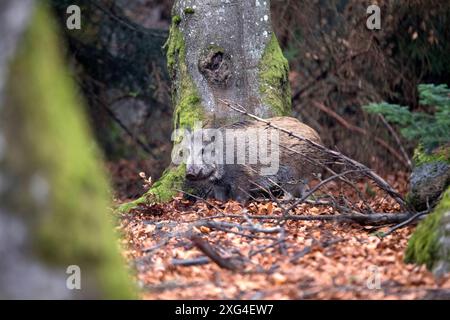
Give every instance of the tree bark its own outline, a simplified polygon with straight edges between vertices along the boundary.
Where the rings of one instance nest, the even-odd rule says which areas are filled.
[[[405,256],[406,261],[420,264],[424,264],[438,276],[441,276],[450,271],[450,187],[448,187],[442,199],[430,215],[420,223],[410,240]]]
[[[425,152],[421,146],[416,148],[414,158],[414,166],[410,181],[410,190],[407,198],[410,203],[419,210],[425,209],[429,206],[436,206],[431,214],[423,221],[418,226],[411,238],[405,255],[406,261],[424,264],[437,275],[440,276],[450,271],[450,161],[450,147],[445,145],[431,153]]]
[[[221,103],[219,99],[227,99],[245,106],[248,112],[264,118],[282,115],[289,115],[291,111],[291,96],[288,75],[289,68],[271,26],[270,11],[270,1],[258,0],[252,1],[188,0],[177,0],[172,9],[172,21],[169,38],[165,46],[167,50],[167,64],[172,83],[172,100],[174,108],[174,129],[192,129],[195,123],[201,121],[204,127],[216,127],[240,120],[243,116]],[[148,195],[161,201],[169,200],[183,186],[184,176],[184,165],[169,167],[148,194],[133,202],[125,205],[119,209],[126,211],[141,203],[148,201]]]
[[[269,1],[218,1],[196,0],[194,1],[176,1],[173,8],[173,19],[167,52],[168,67],[173,83],[173,98],[175,106],[175,114],[176,128],[188,124],[181,113],[183,113],[180,103],[186,94],[183,90],[183,83],[188,82],[194,89],[194,94],[200,98],[199,104],[205,120],[215,126],[238,120],[243,116],[217,101],[220,99],[228,99],[246,107],[247,111],[264,118],[290,113],[290,96],[288,80],[288,65],[281,52],[271,26]]]

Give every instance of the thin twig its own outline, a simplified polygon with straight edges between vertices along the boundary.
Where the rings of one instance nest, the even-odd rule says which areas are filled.
[[[382,237],[386,237],[387,236],[396,230],[400,228],[404,227],[408,225],[421,216],[428,214],[431,211],[427,210],[425,211],[419,212],[415,214],[406,220],[396,225],[391,228],[386,232],[382,234]]]
[[[414,211],[414,209],[409,207],[401,195],[390,186],[386,181],[364,165],[346,156],[341,153],[327,148],[316,142],[273,124],[269,120],[263,119],[248,112],[241,105],[227,101],[228,100],[218,99],[223,103],[234,110],[258,121],[264,123],[270,127],[288,134],[289,135],[307,143],[328,155],[338,159],[351,166],[360,170],[360,172],[375,182],[380,188],[384,190],[404,208],[408,211]]]
[[[398,146],[410,169],[412,168],[412,163],[410,158],[404,148],[399,137],[393,128],[387,121],[383,115],[379,114],[378,116],[382,121],[385,126],[386,126],[390,133],[394,138]]]
[[[318,184],[312,188],[304,195],[299,199],[294,202],[291,206],[284,210],[283,215],[286,215],[289,211],[293,209],[300,204],[309,197],[322,186],[339,177],[345,176],[347,174],[354,172],[359,172],[359,170],[349,170],[338,174],[334,175],[322,181]]]

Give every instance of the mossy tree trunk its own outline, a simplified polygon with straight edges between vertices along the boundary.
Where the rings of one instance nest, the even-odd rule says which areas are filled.
[[[7,0],[0,5],[0,39],[9,38],[8,43],[2,43],[1,51],[10,53],[6,60],[0,53],[0,81],[0,187],[0,298],[47,298],[66,299],[89,298],[134,298],[133,289],[120,256],[111,218],[108,214],[109,198],[107,181],[98,160],[100,156],[88,128],[72,79],[68,74],[61,54],[53,18],[44,1],[14,0]],[[76,288],[78,281],[68,277],[80,275],[80,289]],[[67,268],[72,265],[78,266],[81,273],[75,268]],[[14,18],[5,19],[7,14],[12,14]],[[12,34],[11,26],[17,27]],[[18,11],[14,14],[14,5]]]
[[[425,220],[421,222],[411,238],[405,256],[407,262],[412,262],[424,264],[437,275],[440,276],[450,271],[450,162],[450,147],[447,145],[439,148],[430,153],[425,152],[421,146],[416,149],[414,157],[414,168],[411,176],[410,189],[408,196],[409,202],[419,210],[425,210],[428,205],[437,205],[432,213],[427,216]]]
[[[242,119],[242,115],[232,110],[219,100],[226,99],[240,104],[250,112],[264,118],[282,115],[289,115],[291,111],[291,96],[288,78],[288,63],[283,54],[271,26],[270,7],[270,0],[246,1],[196,0],[177,0],[172,9],[172,21],[169,38],[166,44],[168,69],[172,82],[172,99],[174,107],[173,122],[176,129],[191,129],[196,122],[201,121],[204,127],[215,127]],[[184,183],[184,166],[169,167],[161,178],[147,194],[161,201],[169,200]],[[122,206],[123,211],[147,200],[145,196],[133,202]]]
[[[423,221],[419,225],[411,238],[406,252],[405,259],[408,262],[412,262],[420,264],[424,264],[438,276],[441,276],[450,271],[450,187],[448,187],[441,200],[431,214]]]
[[[410,179],[410,189],[407,198],[411,205],[412,205],[418,210],[423,210],[427,208],[427,206],[433,206],[446,189],[450,182],[450,145],[445,145],[428,152],[420,145],[419,145],[414,152],[413,163],[414,164]]]

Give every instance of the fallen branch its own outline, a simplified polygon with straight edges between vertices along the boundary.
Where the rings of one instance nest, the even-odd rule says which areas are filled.
[[[233,104],[226,100],[218,99],[223,103],[232,109],[251,118],[264,123],[270,127],[288,134],[289,136],[294,137],[300,140],[308,143],[322,152],[342,161],[344,163],[358,170],[364,175],[373,181],[382,189],[390,195],[394,199],[407,211],[416,212],[411,208],[409,207],[401,195],[390,186],[386,181],[364,165],[346,156],[341,153],[327,148],[322,145],[302,136],[296,134],[290,131],[275,125],[271,124],[271,122],[249,113],[239,104]]]
[[[207,257],[197,257],[199,258],[189,259],[172,259],[171,264],[175,266],[191,266],[209,264],[211,261],[211,259]]]
[[[201,239],[202,238],[196,235],[192,235],[190,239],[196,247],[214,262],[219,266],[222,268],[234,271],[238,270],[238,268],[230,259],[222,258],[209,243]]]
[[[253,228],[243,228],[243,226],[238,226],[240,225],[230,223],[222,222],[201,221],[196,224],[198,226],[204,226],[209,228],[218,230],[239,235],[245,237],[255,239],[263,239],[274,240],[274,237],[256,235],[251,233],[243,233],[245,232],[230,230],[233,228],[243,229],[245,230],[246,229],[254,233],[261,232],[271,233],[274,231],[265,231],[257,230]]]
[[[428,214],[430,211],[431,210],[427,210],[425,211],[419,212],[413,215],[409,218],[396,225],[391,228],[386,232],[382,234],[382,237],[386,237],[387,236],[396,230],[400,228],[404,227],[408,225],[417,219],[421,216]]]
[[[161,292],[179,289],[182,288],[186,289],[187,288],[200,286],[204,285],[204,283],[199,281],[195,281],[190,283],[181,283],[173,281],[166,281],[168,282],[164,282],[154,285],[146,285],[142,288],[146,291],[153,292]]]
[[[350,214],[322,215],[290,215],[284,216],[262,215],[249,215],[249,219],[266,220],[288,220],[321,221],[348,222],[355,222],[363,225],[378,224],[386,224],[399,223],[404,221],[411,217],[411,213],[383,213],[363,214],[354,212]],[[245,219],[242,215],[236,214],[227,214],[224,216],[217,216],[207,217],[210,219],[221,217]]]
[[[387,224],[398,223],[407,219],[412,215],[409,213],[391,213],[393,214],[386,213],[370,214],[352,213],[354,214],[336,215],[322,215],[312,216],[290,215],[282,218],[288,220],[289,220],[322,221],[352,222],[358,223],[362,225]]]
[[[227,222],[218,222],[206,221],[202,224],[208,227],[215,228],[237,228],[241,230],[246,230],[257,233],[277,233],[281,231],[281,228],[277,227],[271,228],[261,228],[253,225],[249,226],[236,224]],[[246,219],[246,215],[243,215],[243,218]]]

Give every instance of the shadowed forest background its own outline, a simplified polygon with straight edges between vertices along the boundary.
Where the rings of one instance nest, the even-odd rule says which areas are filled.
[[[293,101],[293,115],[314,128],[325,143],[383,173],[409,170],[408,161],[380,117],[363,112],[362,105],[384,101],[410,107],[412,111],[420,110],[417,87],[421,83],[449,83],[449,49],[448,9],[443,2],[410,1],[397,7],[380,1],[383,13],[381,30],[371,31],[365,28],[366,18],[365,5],[356,1],[321,1],[303,2],[274,0],[271,7],[273,27],[290,67],[290,78]],[[120,198],[134,198],[143,193],[138,173],[143,171],[155,181],[170,162],[172,115],[169,80],[166,68],[165,54],[162,48],[167,39],[171,16],[172,1],[129,1],[108,1],[82,2],[84,27],[80,32],[66,31],[74,71],[78,74],[80,86],[88,102],[90,116],[96,136],[113,172],[112,177]],[[59,15],[65,23],[65,9],[69,2],[59,1],[56,7],[62,7]],[[401,143],[410,155],[415,142],[408,142],[400,136]]]

